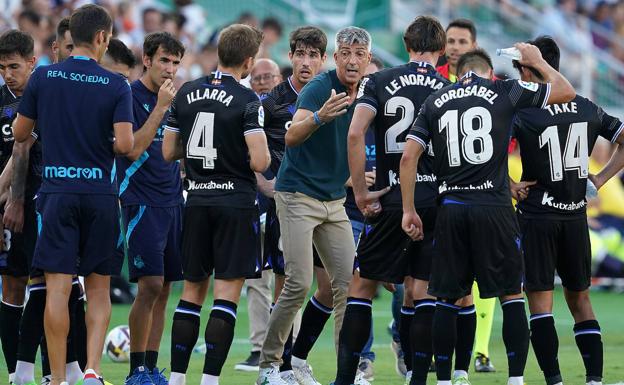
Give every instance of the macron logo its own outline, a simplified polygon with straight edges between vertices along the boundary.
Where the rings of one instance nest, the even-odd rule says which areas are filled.
[[[44,169],[44,178],[58,178],[81,179],[103,179],[103,173],[101,169],[96,167],[90,168],[75,167],[71,166],[70,167],[58,166],[59,167],[51,166],[46,166]]]
[[[195,181],[189,180],[188,191],[201,190],[234,190],[235,188],[233,182],[229,181],[225,183],[216,183],[212,181],[207,183],[198,183]]]

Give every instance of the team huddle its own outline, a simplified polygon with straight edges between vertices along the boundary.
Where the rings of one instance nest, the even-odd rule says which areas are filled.
[[[434,17],[418,16],[402,35],[410,62],[384,70],[371,56],[371,35],[359,27],[347,27],[336,33],[333,70],[321,72],[327,58],[327,35],[311,25],[293,30],[289,43],[293,75],[262,96],[241,84],[255,65],[263,34],[250,25],[234,24],[221,30],[218,45],[219,66],[214,72],[175,89],[173,81],[186,47],[166,31],[146,35],[143,50],[143,76],[130,84],[126,79],[134,60],[122,42],[112,38],[112,19],[102,7],[86,4],[58,24],[54,64],[35,68],[32,37],[15,29],[0,35],[0,123],[2,127],[0,192],[3,202],[5,264],[0,264],[3,300],[0,309],[1,340],[11,385],[34,385],[36,351],[42,348],[43,383],[54,385],[105,385],[99,362],[111,314],[110,277],[119,275],[126,257],[131,281],[138,284],[138,293],[128,316],[131,339],[128,385],[185,385],[188,366],[200,333],[200,314],[213,276],[213,302],[204,333],[206,350],[201,385],[217,385],[234,337],[237,308],[245,281],[258,279],[267,268],[275,273],[275,299],[260,352],[257,385],[319,385],[306,358],[330,317],[334,314],[337,368],[334,385],[370,384],[358,366],[372,333],[372,302],[380,283],[405,285],[398,332],[405,368],[404,384],[424,385],[433,362],[438,385],[467,385],[476,329],[475,298],[499,298],[503,314],[503,336],[509,367],[508,385],[521,385],[531,342],[547,385],[564,384],[558,361],[558,339],[552,312],[555,271],[560,275],[588,385],[602,385],[603,350],[600,329],[590,303],[590,249],[585,198],[588,184],[599,188],[624,167],[624,152],[620,146],[599,174],[589,174],[588,158],[598,137],[624,145],[623,123],[577,93],[559,70],[559,47],[547,35],[515,46],[521,57],[513,62],[521,80],[496,80],[488,53],[475,47],[464,53],[447,55],[449,65],[435,69],[451,37]],[[184,288],[173,318],[169,377],[157,365],[171,282],[184,280]],[[521,182],[510,179],[507,165],[510,140],[519,145],[523,169]],[[297,337],[293,338],[293,324],[317,275],[318,288],[305,307]],[[269,201],[264,232],[260,222],[257,194],[264,194]],[[376,144],[375,169],[370,165],[367,144]],[[474,27],[462,21],[451,25],[473,33]],[[530,318],[524,310],[527,293]]]

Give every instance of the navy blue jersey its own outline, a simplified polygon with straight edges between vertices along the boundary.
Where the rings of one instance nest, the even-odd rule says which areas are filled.
[[[1,131],[0,154],[0,164],[2,169],[12,154],[14,139],[12,128],[12,124],[17,114],[17,111],[21,98],[14,95],[8,87],[5,85],[0,88],[0,123]],[[41,182],[41,145],[38,139],[38,126],[35,126],[32,135],[35,141],[30,150],[29,155],[29,163],[28,172],[25,189],[25,196],[27,200],[31,199],[39,189]]]
[[[418,110],[430,94],[450,84],[448,80],[442,77],[431,64],[424,62],[410,62],[405,64],[379,71],[362,79],[357,99],[357,105],[368,108],[375,113],[374,129],[377,146],[377,174],[375,190],[381,190],[387,187],[391,187],[390,191],[379,199],[383,208],[401,209],[402,205],[400,186],[400,163],[408,132],[414,121]],[[414,200],[416,207],[428,207],[435,206],[436,190],[436,178],[433,172],[433,154],[428,150],[421,158],[418,167]]]
[[[95,60],[80,56],[73,56],[61,63],[39,67],[32,74],[18,109],[19,114],[36,121],[43,146],[42,164],[43,178],[41,191],[45,193],[111,194],[117,194],[117,185],[115,181],[115,155],[113,150],[114,134],[114,123],[133,122],[131,92],[129,84],[122,76],[108,71],[99,66]]]
[[[298,94],[291,82],[291,77],[279,84],[268,94],[262,99],[262,103],[265,113],[265,123],[264,127],[271,156],[271,162],[270,169],[273,175],[277,175],[285,152],[285,136],[286,132],[290,126],[295,110],[295,105],[297,100]]]
[[[526,216],[552,217],[557,219],[576,218],[585,214],[586,208],[585,194],[589,169],[589,156],[599,135],[613,143],[624,128],[624,124],[618,119],[605,113],[602,109],[584,97],[577,95],[575,99],[569,103],[548,105],[546,109],[532,108],[520,110],[515,121],[514,132],[520,146],[523,173],[522,180],[527,181],[537,180],[537,184],[530,188],[528,197],[518,203],[518,209]]]
[[[166,112],[151,144],[134,163],[125,157],[118,157],[117,162],[117,175],[119,186],[119,194],[122,205],[146,205],[160,207],[172,207],[177,206],[183,201],[179,162],[165,162],[162,153],[162,144],[165,126],[168,116]],[[133,130],[137,131],[144,125],[157,103],[158,94],[150,91],[139,79],[131,84],[134,116]]]
[[[372,171],[376,163],[376,152],[375,131],[374,126],[370,126],[365,135],[366,157],[365,171]],[[365,218],[359,210],[357,206],[352,188],[348,187],[346,198],[344,205],[347,214],[350,219],[364,222]]]
[[[432,94],[425,102],[407,138],[416,141],[426,148],[430,141],[435,154],[434,163],[434,172],[438,180],[438,192],[443,200],[469,204],[482,205],[509,206],[511,202],[508,172],[508,149],[514,117],[519,109],[533,107],[545,107],[550,93],[550,84],[539,84],[514,80],[491,80],[482,78],[470,72],[456,83]]]

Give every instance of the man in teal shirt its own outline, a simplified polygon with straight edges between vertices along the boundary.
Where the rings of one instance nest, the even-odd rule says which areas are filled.
[[[358,85],[370,61],[371,37],[365,30],[355,27],[346,27],[336,34],[336,50],[334,54],[337,69],[319,75],[305,86],[298,97],[295,114],[285,137],[286,152],[277,177],[275,197],[280,224],[285,264],[286,279],[284,288],[272,312],[260,360],[260,371],[257,384],[270,385],[284,385],[279,375],[279,367],[284,345],[290,331],[296,313],[301,307],[312,283],[313,275],[313,261],[311,243],[313,242],[331,279],[334,298],[336,340],[343,320],[348,286],[352,276],[355,252],[351,225],[343,205],[346,194],[344,186],[349,176],[347,149],[347,135]]]

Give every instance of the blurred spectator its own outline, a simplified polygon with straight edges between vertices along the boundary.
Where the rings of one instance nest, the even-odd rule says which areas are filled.
[[[282,81],[281,73],[278,65],[271,59],[262,58],[257,60],[256,61],[251,71],[250,76],[251,87],[256,94],[260,96],[268,93],[278,84]]]
[[[596,24],[597,26],[602,27],[600,31],[596,28],[592,28],[592,37],[594,45],[602,49],[606,49],[610,47],[610,42],[605,34],[614,32],[614,23],[611,17],[612,5],[606,1],[600,1],[596,6],[592,14],[592,19]]]
[[[258,53],[258,58],[271,58],[271,48],[278,42],[282,35],[282,24],[276,19],[272,17],[268,17],[262,21],[263,42]]]

